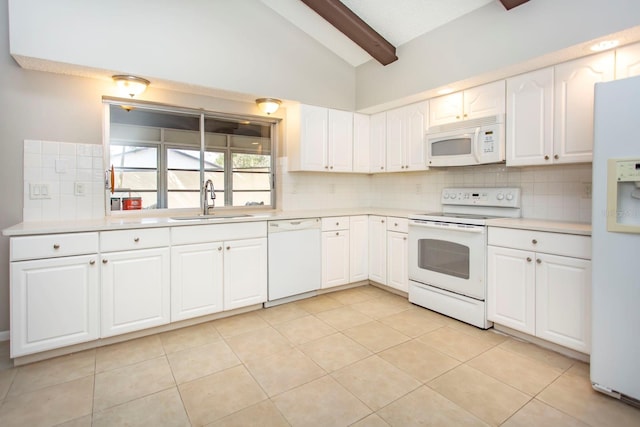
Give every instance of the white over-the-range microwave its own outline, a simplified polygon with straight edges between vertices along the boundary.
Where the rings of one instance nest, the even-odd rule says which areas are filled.
[[[436,126],[429,128],[426,134],[428,161],[428,165],[434,167],[463,166],[505,162],[505,131],[503,114],[481,118],[468,120]]]

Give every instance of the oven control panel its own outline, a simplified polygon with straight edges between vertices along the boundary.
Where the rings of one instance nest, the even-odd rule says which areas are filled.
[[[520,188],[514,187],[501,187],[499,188],[446,188],[442,190],[441,203],[445,205],[491,206],[520,208]]]

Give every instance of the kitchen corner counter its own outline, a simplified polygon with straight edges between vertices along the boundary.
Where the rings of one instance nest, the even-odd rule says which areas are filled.
[[[585,223],[570,222],[538,219],[524,218],[499,218],[486,221],[488,226],[495,227],[541,231],[591,236],[591,224]]]

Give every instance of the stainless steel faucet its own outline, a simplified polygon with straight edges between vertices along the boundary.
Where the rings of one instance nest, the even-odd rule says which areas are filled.
[[[209,209],[215,207],[215,199],[216,197],[214,189],[214,185],[211,179],[207,179],[203,187],[202,197],[203,215],[209,215]],[[209,190],[212,203],[211,205],[208,204],[207,191]]]

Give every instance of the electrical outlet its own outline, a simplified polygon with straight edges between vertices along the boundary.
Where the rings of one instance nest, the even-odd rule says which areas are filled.
[[[591,199],[592,197],[592,183],[590,182],[587,182],[583,183],[583,198],[587,199]]]
[[[420,183],[416,184],[415,190],[416,194],[421,194],[422,192],[422,184],[418,184]]]
[[[85,196],[86,192],[86,188],[85,183],[81,182],[75,182],[74,187],[74,194],[77,196]]]

